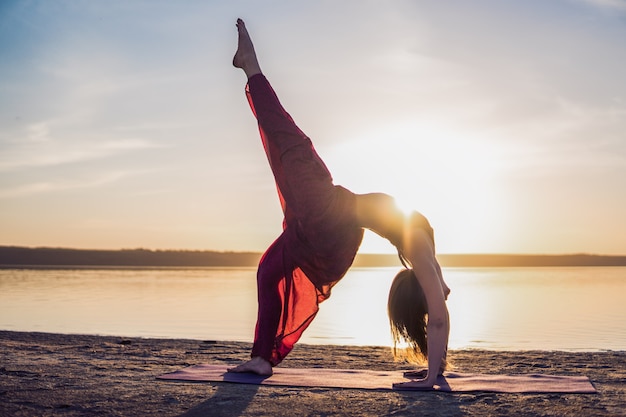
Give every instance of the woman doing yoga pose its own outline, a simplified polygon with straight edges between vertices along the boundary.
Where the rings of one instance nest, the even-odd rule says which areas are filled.
[[[395,344],[405,339],[413,351],[427,358],[428,372],[423,378],[400,384],[398,388],[430,389],[445,365],[449,327],[448,313],[445,300],[450,291],[443,280],[435,255],[433,231],[425,217],[415,211],[407,217],[396,207],[394,199],[383,193],[357,194],[333,183],[332,177],[307,136],[299,129],[280,103],[274,91],[260,69],[253,45],[243,21],[238,19],[238,48],[233,60],[234,66],[242,69],[247,76],[246,95],[252,110],[257,119],[262,142],[274,176],[284,214],[283,232],[263,255],[258,268],[257,277],[259,307],[251,360],[229,370],[233,372],[251,372],[263,375],[272,375],[272,367],[280,363],[293,347],[317,313],[319,304],[330,296],[331,289],[344,275],[352,263],[362,239],[364,228],[370,229],[395,245],[403,262],[412,268],[403,270],[393,280],[388,301],[388,312]]]

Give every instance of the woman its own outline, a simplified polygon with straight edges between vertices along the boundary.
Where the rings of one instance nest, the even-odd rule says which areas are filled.
[[[328,298],[332,287],[341,279],[351,265],[362,239],[364,227],[390,240],[413,269],[401,272],[394,280],[389,299],[389,315],[395,342],[405,338],[415,352],[428,357],[428,371],[424,378],[396,385],[405,389],[431,389],[445,362],[449,325],[446,301],[449,290],[443,280],[439,266],[435,258],[433,232],[426,218],[416,212],[407,218],[398,210],[391,196],[379,193],[357,195],[342,187],[334,185],[330,173],[315,151],[310,140],[297,126],[282,106],[260,68],[253,45],[243,21],[238,19],[238,47],[232,65],[243,70],[247,77],[246,94],[252,110],[257,119],[262,140],[277,185],[279,197],[284,213],[283,232],[261,258],[257,275],[259,309],[251,360],[230,370],[234,372],[249,372],[271,376],[273,367],[283,360],[316,315],[319,303]]]

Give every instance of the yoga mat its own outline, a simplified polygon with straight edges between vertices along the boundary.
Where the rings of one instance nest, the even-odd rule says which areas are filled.
[[[274,368],[274,375],[267,377],[246,373],[228,373],[226,365],[202,364],[189,367],[170,373],[158,376],[156,379],[178,381],[211,382],[223,382],[278,386],[343,388],[381,390],[392,390],[392,383],[410,381],[403,376],[403,371],[383,371],[313,368]],[[475,374],[448,372],[438,378],[434,389],[443,392],[469,392],[476,391],[514,393],[596,393],[595,389],[588,378],[583,376],[556,376],[535,374],[517,375],[499,375]]]

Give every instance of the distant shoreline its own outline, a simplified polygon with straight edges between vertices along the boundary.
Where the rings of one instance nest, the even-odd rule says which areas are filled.
[[[63,248],[37,247],[0,246],[0,268],[5,268],[112,267],[253,267],[257,265],[263,253],[251,252],[231,252],[209,251],[133,249],[111,250],[94,250]],[[533,254],[439,254],[438,259],[442,267],[529,267],[552,266],[556,267],[593,266],[626,266],[626,256],[586,254],[541,255]],[[358,254],[354,263],[354,267],[373,267],[400,266],[397,255],[389,254]]]

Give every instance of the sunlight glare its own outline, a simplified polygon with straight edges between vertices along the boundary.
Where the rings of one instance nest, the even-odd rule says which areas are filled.
[[[401,212],[407,215],[411,214],[411,212],[415,210],[414,206],[411,201],[406,199],[406,196],[402,195],[398,195],[400,196],[394,196],[395,204]]]
[[[488,230],[497,230],[503,211],[501,206],[505,203],[497,191],[498,179],[502,172],[504,159],[496,155],[501,151],[488,136],[473,136],[469,133],[456,131],[447,126],[413,122],[389,125],[382,128],[355,135],[355,139],[343,142],[337,141],[326,160],[337,183],[344,185],[358,193],[376,192],[381,191],[392,195],[403,212],[417,210],[426,215],[439,230],[439,237],[444,237],[442,245],[445,249],[447,236],[458,246],[461,242],[457,238],[462,235],[465,245],[474,245],[464,251],[479,251],[480,240]],[[345,161],[355,161],[347,165]]]

